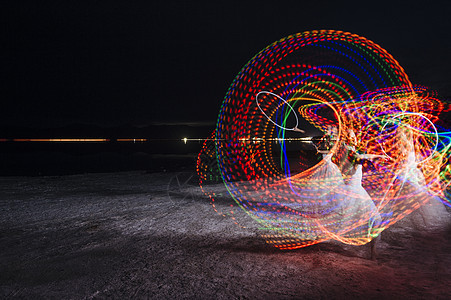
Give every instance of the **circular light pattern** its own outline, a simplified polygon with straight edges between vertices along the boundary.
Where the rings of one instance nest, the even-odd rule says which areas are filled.
[[[281,129],[287,130],[291,130],[296,131],[299,125],[299,119],[291,105],[283,98],[273,93],[266,91],[260,91],[255,97],[257,106],[260,110],[268,119],[270,121],[275,125]],[[265,110],[260,106],[259,101],[259,95],[263,95],[271,95],[275,97],[280,100],[278,107],[270,109],[271,114],[272,112],[271,116],[265,113]],[[292,113],[295,117],[296,121],[296,125],[291,128],[285,128],[288,116]],[[280,107],[284,107],[285,103],[289,109],[289,113],[285,113],[283,109],[282,112],[278,112],[281,110]],[[279,119],[281,125],[277,124],[277,119]],[[274,114],[276,118],[276,121],[273,120]]]
[[[419,113],[406,112],[402,112],[394,116],[383,125],[382,130],[383,132],[385,129],[386,125],[391,123],[396,124],[398,124],[398,127],[403,125],[402,120],[401,122],[400,117],[403,117],[407,115],[410,116],[417,116],[425,119],[433,129],[433,132],[427,132],[428,134],[432,133],[435,137],[435,143],[434,148],[430,150],[431,154],[422,160],[416,162],[419,164],[423,163],[429,159],[432,158],[433,155],[436,151],[438,146],[439,140],[438,133],[436,128],[432,122],[421,114]],[[423,126],[420,128],[415,128],[409,125],[406,125],[408,130],[412,132],[415,131],[424,131],[425,127],[427,126]],[[385,152],[383,146],[381,146],[382,151],[383,151],[386,156],[392,159],[397,159],[393,157],[392,157]],[[428,149],[428,147],[425,148]]]
[[[324,30],[301,33],[287,37],[268,46],[250,60],[233,81],[222,103],[215,132],[206,142],[198,158],[198,171],[201,187],[210,198],[216,211],[231,217],[239,224],[235,216],[236,209],[242,209],[261,225],[262,235],[269,243],[281,249],[294,249],[333,239],[352,245],[362,245],[379,235],[382,231],[417,209],[428,201],[441,201],[449,206],[450,158],[451,132],[445,128],[440,115],[451,110],[449,104],[439,100],[426,88],[412,85],[403,69],[394,58],[378,45],[362,37],[347,32]],[[287,121],[294,116],[296,125],[292,126]],[[228,203],[224,199],[226,192],[233,200]],[[305,135],[298,132],[297,128],[307,131]]]

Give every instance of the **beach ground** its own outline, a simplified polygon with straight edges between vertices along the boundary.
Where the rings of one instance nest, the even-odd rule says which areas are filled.
[[[22,298],[27,299],[48,298],[65,299],[140,298],[163,299],[355,299],[449,299],[451,295],[451,230],[449,226],[428,230],[415,228],[407,222],[384,231],[377,245],[378,260],[369,260],[369,245],[357,247],[334,243],[324,243],[292,251],[280,251],[265,243],[252,220],[245,214],[238,216],[247,228],[242,228],[234,224],[232,220],[216,214],[209,202],[197,186],[185,182],[174,184],[175,173],[124,172],[62,176],[19,177],[0,177],[0,298]]]

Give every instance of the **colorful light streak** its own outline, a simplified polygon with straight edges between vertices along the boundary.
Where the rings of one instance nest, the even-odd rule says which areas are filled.
[[[451,176],[450,159],[451,132],[441,125],[440,114],[450,110],[450,104],[439,100],[425,87],[413,86],[399,63],[386,51],[376,44],[362,37],[347,32],[324,30],[301,33],[290,36],[272,44],[253,57],[243,68],[232,83],[225,97],[219,113],[216,129],[199,154],[197,169],[202,190],[211,198],[214,209],[221,214],[230,216],[239,224],[234,212],[238,207],[262,225],[264,239],[279,249],[294,249],[333,239],[352,245],[361,245],[369,242],[387,228],[429,201],[440,201],[451,207],[449,184]],[[319,130],[329,136],[328,141],[332,143],[327,154],[314,165],[309,167],[306,157],[308,151],[299,150],[297,160],[294,164],[290,161],[287,140],[299,138],[300,133],[292,133],[300,125],[296,113]],[[218,186],[210,184],[221,182],[233,199],[228,208],[220,208],[215,202]],[[288,119],[294,114],[297,125],[288,124]],[[359,161],[372,165],[372,169],[363,169]],[[334,134],[330,128],[338,128]],[[273,141],[279,142],[275,148]]]

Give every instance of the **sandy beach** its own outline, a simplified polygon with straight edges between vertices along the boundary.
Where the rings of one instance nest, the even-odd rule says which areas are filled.
[[[265,243],[259,234],[257,226],[244,212],[237,217],[247,228],[238,227],[231,219],[217,215],[194,181],[175,183],[176,173],[123,172],[58,176],[24,177],[0,177],[0,299],[34,299],[45,298],[66,299],[141,298],[158,299],[344,299],[449,299],[451,292],[451,230],[448,225],[431,230],[419,229],[407,222],[384,231],[377,246],[378,260],[369,260],[369,246],[354,247],[333,242],[321,244],[292,251],[280,251]]]

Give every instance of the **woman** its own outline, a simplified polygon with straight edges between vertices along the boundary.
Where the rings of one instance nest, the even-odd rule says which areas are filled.
[[[445,224],[448,220],[448,215],[445,207],[438,198],[430,194],[425,177],[417,161],[413,129],[409,127],[400,127],[399,142],[400,155],[402,159],[400,163],[400,169],[397,174],[400,181],[399,190],[397,196],[401,199],[411,202],[411,206],[420,205],[417,211],[410,216],[414,226],[418,229],[428,229]]]
[[[347,179],[345,191],[345,204],[340,212],[343,216],[343,224],[346,228],[355,226],[352,230],[344,234],[345,238],[355,239],[364,243],[371,239],[371,258],[374,259],[376,255],[375,246],[376,237],[378,236],[378,228],[382,221],[381,217],[378,210],[367,191],[362,187],[363,170],[362,165],[366,160],[370,160],[378,158],[385,158],[384,156],[372,154],[361,154],[356,151],[357,139],[353,130],[349,129],[347,133],[348,144],[346,146],[348,153],[348,171],[346,175]]]
[[[337,165],[331,161],[333,155],[330,151],[336,138],[336,127],[328,126],[326,134],[316,143],[312,142],[318,153],[322,154],[322,160],[309,176],[308,183],[309,189],[314,197],[316,203],[312,208],[312,214],[317,215],[324,215],[329,213],[335,209],[342,201],[344,183],[341,172]]]

